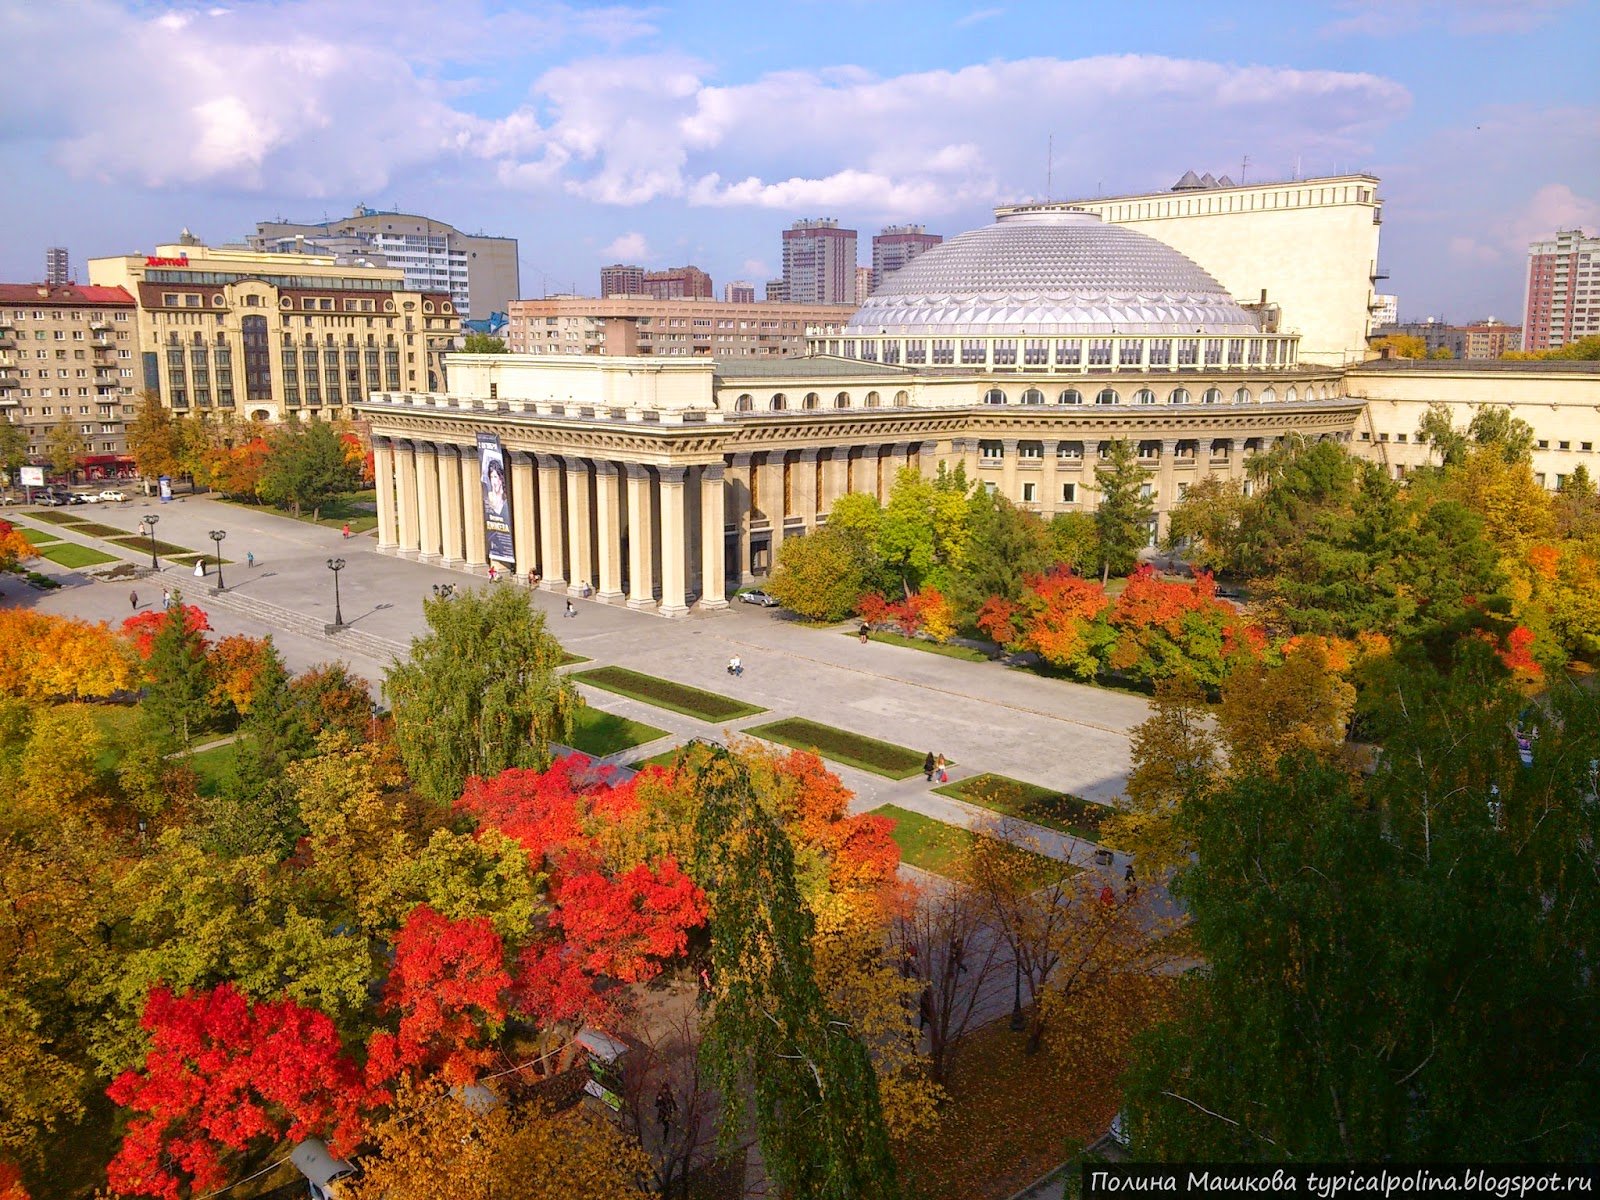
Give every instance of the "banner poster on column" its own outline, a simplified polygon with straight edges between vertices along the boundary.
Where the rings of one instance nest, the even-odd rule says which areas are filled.
[[[159,477],[158,483],[159,487],[159,500],[164,503],[172,500],[173,496],[171,480],[169,476],[164,475]]]
[[[497,435],[479,432],[477,436],[488,560],[514,565],[515,560],[505,457]]]

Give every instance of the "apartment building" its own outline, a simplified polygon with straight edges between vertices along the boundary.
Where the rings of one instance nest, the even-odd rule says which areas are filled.
[[[260,222],[248,240],[249,249],[279,253],[327,253],[346,260],[360,258],[374,266],[398,267],[404,274],[404,289],[415,292],[447,293],[457,315],[487,317],[520,295],[518,244],[515,238],[467,234],[447,223],[426,216],[373,209],[359,204],[349,217],[316,223]]]
[[[872,258],[870,290],[875,291],[887,277],[903,267],[927,249],[942,243],[942,235],[927,233],[924,225],[894,225],[883,228],[872,240]]]
[[[792,304],[853,304],[856,292],[857,234],[855,230],[841,229],[836,219],[798,220],[782,234],[782,250],[784,298]]]
[[[506,337],[511,353],[579,355],[677,357],[709,357],[728,361],[787,357],[805,353],[807,327],[837,330],[854,314],[854,305],[736,304],[706,300],[659,300],[641,297],[555,297],[513,302]]]
[[[135,301],[137,330],[130,347],[136,352],[137,388],[155,390],[170,410],[224,420],[340,419],[349,415],[350,406],[371,392],[402,386],[418,391],[438,391],[445,386],[443,355],[453,347],[462,327],[450,293],[408,291],[401,269],[340,265],[332,255],[300,255],[208,247],[190,238],[180,244],[159,246],[154,253],[89,260],[91,283],[124,290]]]
[[[0,419],[27,430],[26,455],[34,462],[43,463],[51,430],[64,421],[71,423],[87,448],[82,465],[91,480],[129,473],[133,464],[127,453],[126,424],[136,415],[137,359],[137,316],[134,298],[123,288],[40,283],[0,284]]]
[[[1579,229],[1559,231],[1552,239],[1531,243],[1523,322],[1525,350],[1557,349],[1586,337],[1600,335],[1600,237],[1588,237]]]

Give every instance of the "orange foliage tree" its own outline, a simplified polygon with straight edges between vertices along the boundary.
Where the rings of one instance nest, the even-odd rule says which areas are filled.
[[[1265,643],[1264,635],[1252,629],[1236,610],[1216,597],[1214,579],[1204,572],[1191,581],[1167,581],[1159,578],[1148,564],[1134,572],[1108,612],[1105,620],[1116,636],[1107,661],[1113,669],[1145,681],[1185,674],[1206,685],[1219,686],[1234,656],[1254,657]]]
[[[168,612],[160,612],[151,610],[139,613],[124,620],[121,629],[141,661],[147,661],[154,647],[155,640],[168,619]],[[175,603],[169,611],[175,613],[183,620],[188,631],[196,634],[212,631],[207,613],[197,606]],[[201,646],[208,648],[208,644],[202,637]]]
[[[137,687],[137,672],[127,644],[106,624],[18,609],[0,609],[0,694],[36,701],[81,698],[104,698]]]
[[[20,563],[36,556],[36,551],[27,538],[10,523],[0,519],[0,569],[8,570]]]
[[[218,446],[207,451],[204,457],[204,466],[214,488],[227,494],[237,496],[255,496],[263,470],[271,452],[268,442],[264,437],[255,437],[234,446]]]
[[[208,655],[211,683],[211,702],[218,707],[230,706],[242,717],[250,712],[271,648],[270,640],[242,635],[230,635],[217,642]]]

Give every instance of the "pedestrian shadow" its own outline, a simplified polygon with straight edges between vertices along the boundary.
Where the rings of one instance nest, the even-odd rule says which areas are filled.
[[[381,603],[376,605],[371,609],[361,614],[346,621],[345,626],[350,627],[356,625],[361,621],[380,612],[394,608],[394,604],[390,603]]]

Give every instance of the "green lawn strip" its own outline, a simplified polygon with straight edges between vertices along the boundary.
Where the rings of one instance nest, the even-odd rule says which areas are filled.
[[[149,552],[152,548],[152,543],[149,538],[135,535],[118,536],[105,539],[124,548]],[[170,557],[176,555],[196,553],[188,548],[158,540],[153,543],[153,548],[158,554]]]
[[[50,531],[30,529],[25,527],[17,526],[31,544],[39,545],[62,540],[61,535]]]
[[[230,742],[192,755],[189,761],[198,778],[198,790],[203,795],[215,795],[232,768],[237,754],[237,742]]]
[[[46,509],[47,510],[31,511],[28,515],[30,519],[38,520],[57,525],[68,526],[73,526],[86,523],[87,519],[68,512]]]
[[[666,736],[668,732],[622,716],[586,705],[576,713],[568,743],[575,749],[592,757],[604,757],[633,746],[644,744]]]
[[[562,667],[591,661],[589,658],[563,650],[561,662],[556,665]]]
[[[868,634],[870,641],[905,647],[972,662],[987,662],[990,656],[975,648],[953,643],[940,643],[925,639],[911,638],[896,633],[875,631]],[[852,631],[848,636],[859,637],[859,633]]]
[[[1096,843],[1100,841],[1100,823],[1114,812],[1112,808],[1069,794],[995,774],[981,774],[970,778],[935,787],[934,791],[1006,816],[1016,817],[1050,829]]]
[[[223,502],[241,508],[271,512],[280,516],[326,527],[339,528],[348,523],[353,534],[369,531],[377,527],[376,504],[376,492],[370,489],[336,498],[321,506],[315,519],[311,511],[303,509],[299,517],[289,510],[262,503],[253,503],[237,498],[219,497]]]
[[[616,666],[608,666],[570,674],[570,678],[589,685],[713,724],[725,722],[764,712],[763,708],[725,696]]]
[[[743,730],[747,734],[804,750],[814,750],[824,758],[892,779],[906,779],[922,770],[925,753],[800,718],[790,718]]]
[[[172,563],[187,567],[192,568],[197,560],[206,563],[208,579],[212,576],[217,560],[214,555],[207,553],[186,552],[167,556]],[[230,565],[235,561],[225,558],[220,561],[225,566]]]
[[[41,556],[67,568],[77,568],[117,561],[116,557],[95,549],[71,542],[60,541],[40,548],[39,552]]]
[[[987,836],[891,804],[872,809],[872,814],[888,817],[896,822],[892,836],[900,850],[902,860],[912,866],[937,874],[948,875],[967,853],[976,838]],[[1076,870],[1069,864],[1019,848],[1012,848],[1012,852],[1029,860],[1028,871],[1042,883],[1062,878]]]
[[[73,531],[79,533],[100,538],[113,538],[130,535],[128,530],[92,521],[86,521],[73,527]]]
[[[674,746],[674,747],[645,759],[632,762],[626,765],[631,769],[637,771],[649,766],[657,766],[665,768],[671,768],[677,765],[678,760],[682,747]]]

